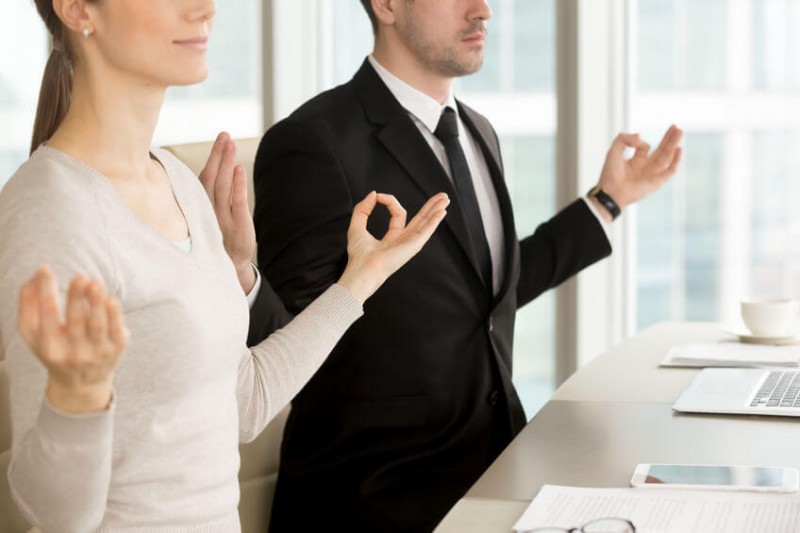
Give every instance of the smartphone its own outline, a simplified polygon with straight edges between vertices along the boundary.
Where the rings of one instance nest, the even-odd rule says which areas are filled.
[[[781,467],[706,465],[650,464],[638,464],[631,479],[631,486],[639,487],[743,491],[770,492],[794,492],[798,490],[798,482],[800,475],[797,468],[789,467]]]

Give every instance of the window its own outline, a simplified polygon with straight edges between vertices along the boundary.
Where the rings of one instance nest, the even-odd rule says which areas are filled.
[[[458,80],[456,90],[458,96],[491,120],[501,140],[507,182],[515,208],[517,230],[521,238],[533,232],[536,227],[555,213],[555,135],[556,123],[555,88],[555,0],[497,0],[490,3],[494,14],[488,25],[489,33],[483,69],[477,74]],[[514,379],[527,413],[531,417],[546,402],[555,387],[555,299],[552,292],[541,297],[518,313],[515,343]],[[319,30],[319,91],[349,80],[372,49],[373,39],[369,19],[358,1],[318,0]]]
[[[0,144],[0,188],[5,183],[28,156],[40,83],[49,48],[44,27],[31,2],[12,2],[5,6],[5,16],[0,18],[0,48],[7,51],[14,49],[15,53],[3,53],[0,57]]]
[[[664,320],[715,320],[738,323],[738,300],[752,296],[799,296],[800,290],[800,216],[797,206],[800,190],[800,70],[800,0],[708,0],[701,2],[685,0],[639,0],[632,24],[639,59],[631,110],[633,126],[654,139],[663,132],[653,129],[674,121],[686,129],[684,168],[664,190],[641,203],[638,211],[636,268],[630,282],[636,285],[635,329]]]

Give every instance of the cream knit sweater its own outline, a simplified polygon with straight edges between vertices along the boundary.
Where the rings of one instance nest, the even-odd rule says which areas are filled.
[[[166,151],[153,151],[168,173],[177,202],[185,215],[192,240],[191,250],[185,253],[134,216],[110,181],[92,168],[44,145],[23,165],[0,192],[0,329],[10,375],[13,434],[12,459],[8,474],[13,496],[26,516],[44,531],[73,532],[103,531],[238,532],[238,443],[252,440],[314,374],[344,332],[363,312],[360,304],[344,287],[334,285],[290,324],[251,350],[245,348],[249,311],[205,192],[191,171]],[[60,412],[43,399],[47,373],[16,332],[17,291],[43,261],[49,264],[57,275],[63,296],[70,279],[78,273],[101,280],[121,302],[132,339],[116,373],[114,402],[106,412],[77,416]]]

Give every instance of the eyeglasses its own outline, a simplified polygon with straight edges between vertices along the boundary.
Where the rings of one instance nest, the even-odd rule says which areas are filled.
[[[636,533],[636,529],[633,523],[626,519],[620,518],[599,518],[586,523],[582,527],[576,528],[545,527],[526,530],[520,533]]]

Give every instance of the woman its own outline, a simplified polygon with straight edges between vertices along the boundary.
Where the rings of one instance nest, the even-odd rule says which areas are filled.
[[[10,379],[14,442],[8,475],[14,498],[27,517],[45,531],[238,531],[238,442],[252,440],[313,374],[347,328],[360,316],[363,302],[422,247],[445,215],[447,197],[435,195],[406,227],[404,211],[392,197],[373,193],[356,206],[348,235],[349,261],[340,280],[286,327],[250,351],[245,347],[248,313],[242,289],[252,286],[252,271],[230,260],[205,190],[185,166],[164,151],[149,148],[167,86],[199,82],[207,76],[206,41],[215,9],[212,0],[36,0],[37,7],[53,37],[53,50],[46,69],[30,158],[0,192],[1,326]],[[387,206],[392,216],[388,234],[379,242],[366,231],[367,217],[378,202]],[[216,205],[244,206],[243,174],[238,170],[231,195],[217,189]],[[70,280],[63,320],[59,308],[59,285]],[[17,306],[12,295],[21,287]]]

